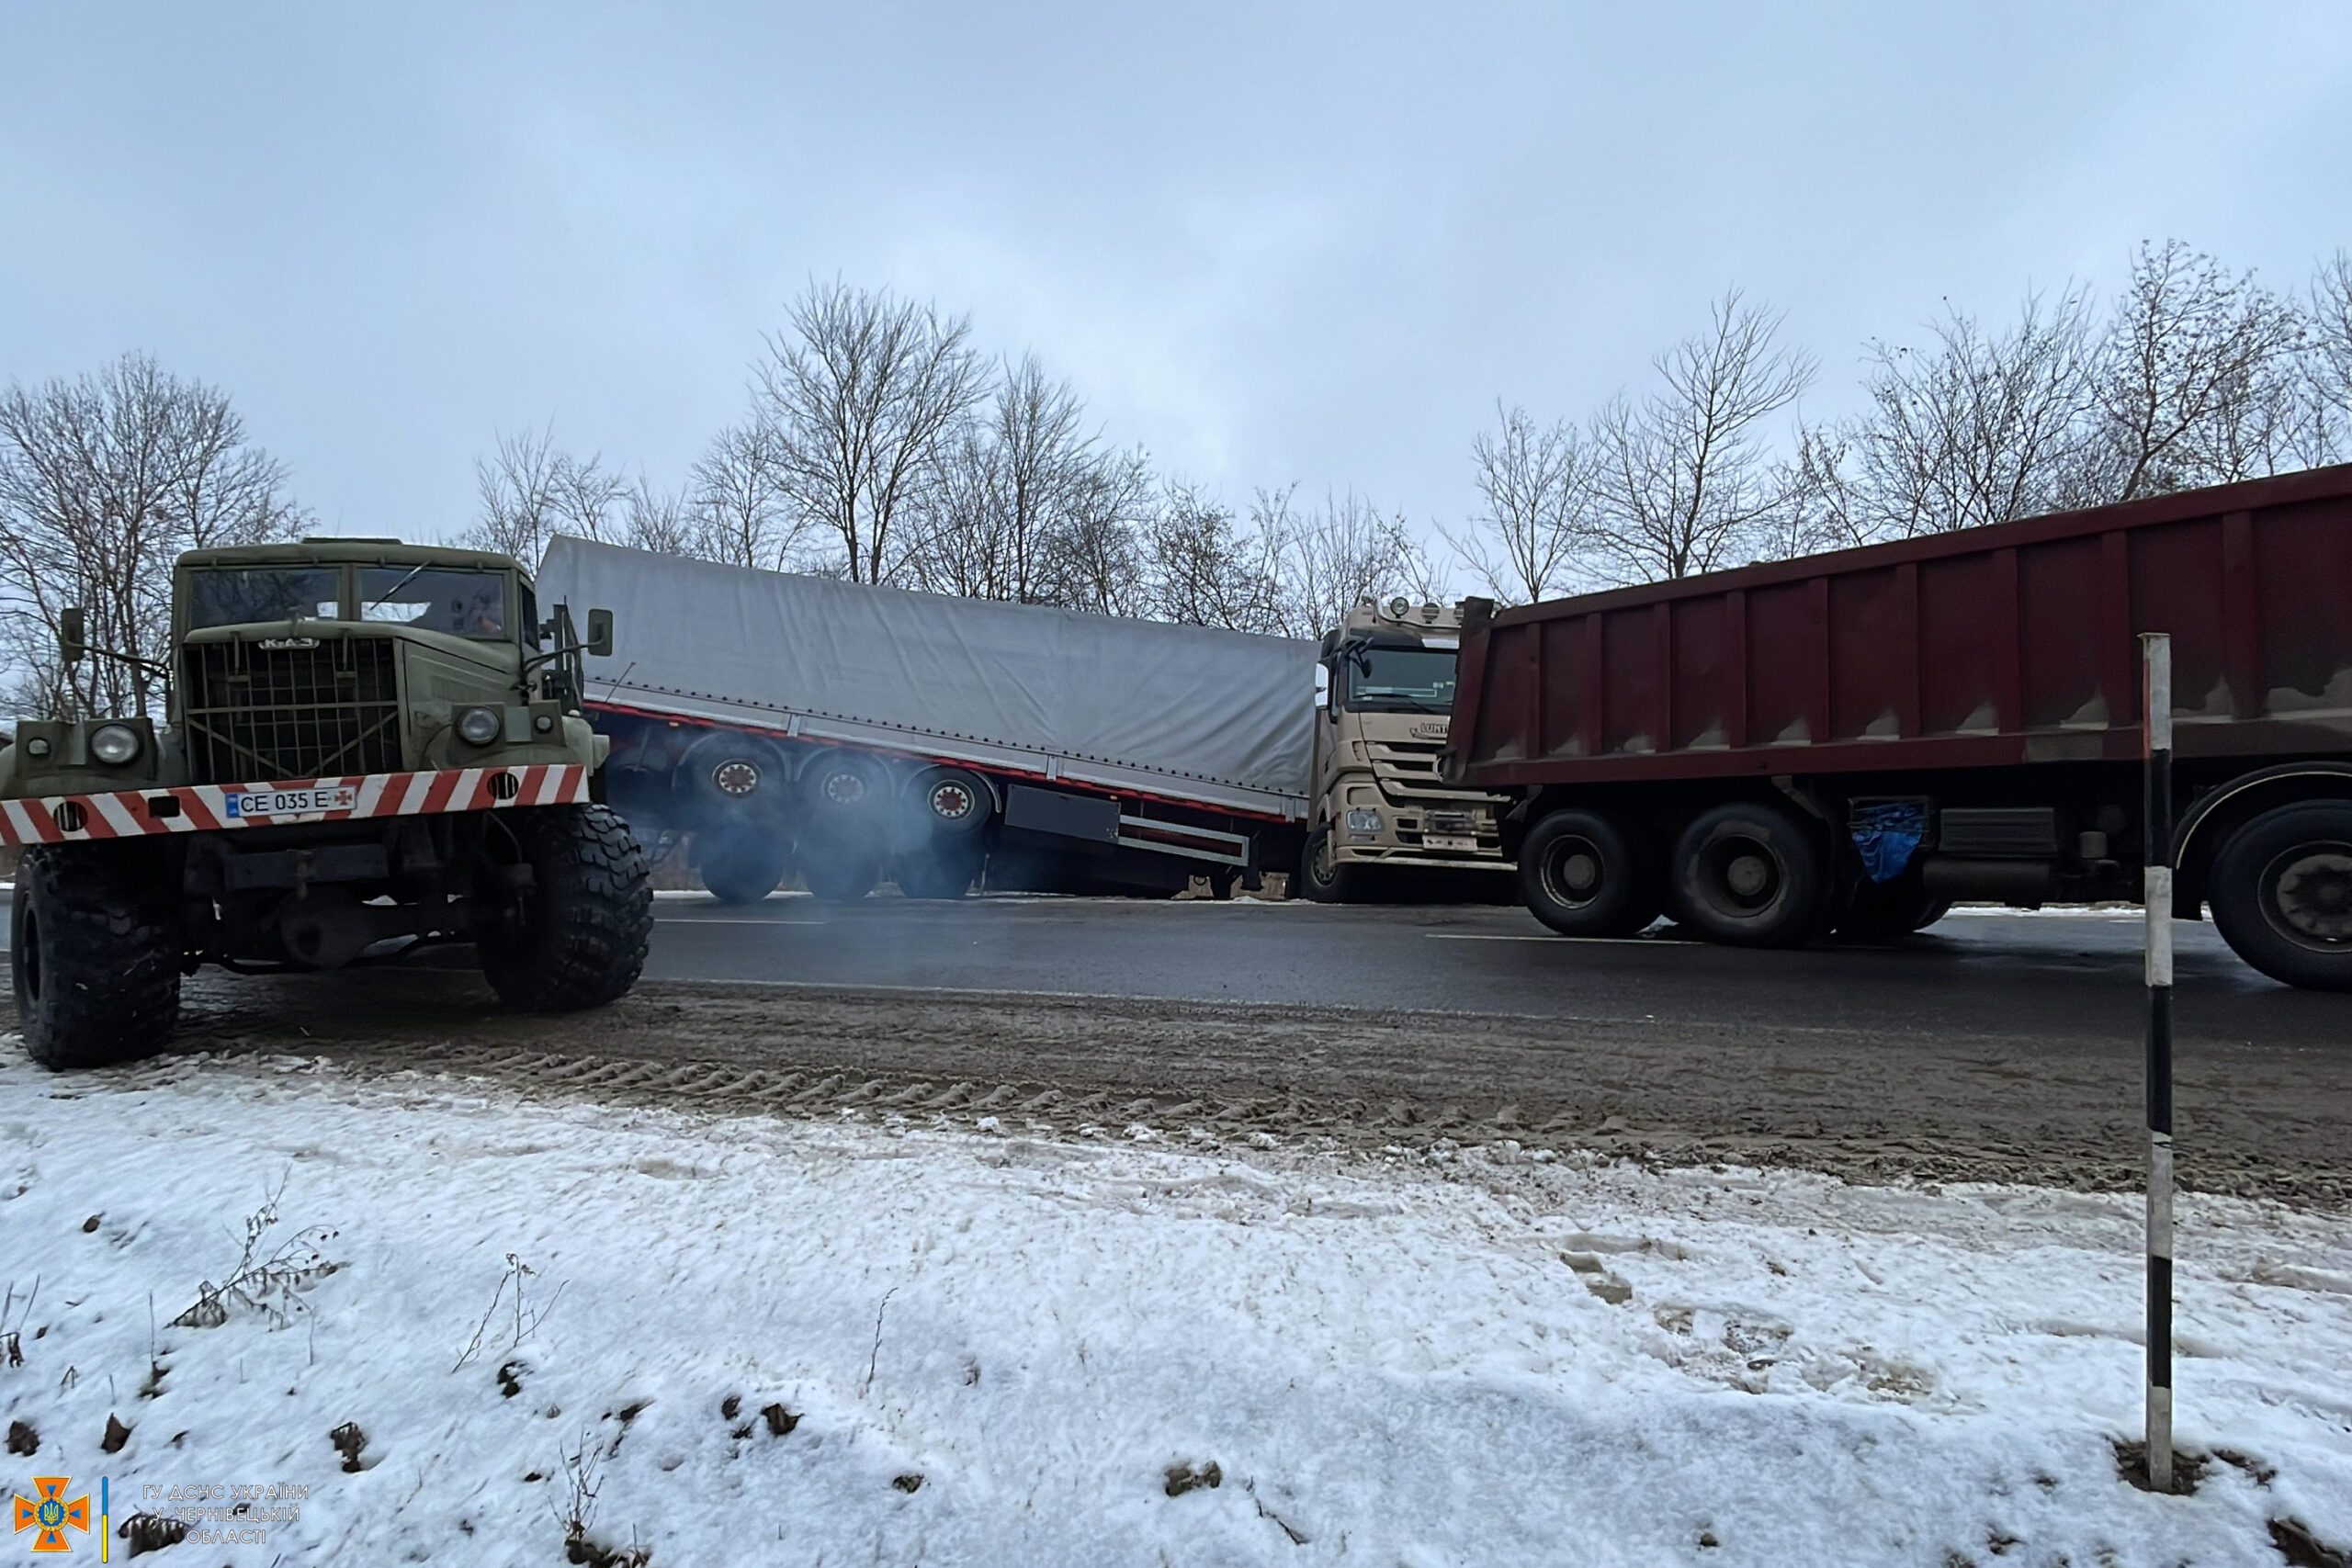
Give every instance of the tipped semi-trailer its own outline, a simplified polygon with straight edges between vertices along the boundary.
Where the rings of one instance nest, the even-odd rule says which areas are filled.
[[[2297,987],[2352,989],[2352,465],[1502,610],[1473,600],[1464,616],[1462,672],[1442,770],[1450,783],[1513,795],[1505,835],[1530,909],[1566,935],[1625,935],[1665,913],[1713,941],[1791,945],[1835,931],[1879,936],[1921,929],[1959,899],[2034,905],[2139,898],[2143,861],[2140,633],[2172,637],[2179,915],[2211,915],[2231,946],[2258,970]]]

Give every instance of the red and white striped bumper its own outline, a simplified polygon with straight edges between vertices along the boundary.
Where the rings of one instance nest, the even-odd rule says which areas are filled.
[[[586,804],[590,799],[590,769],[581,764],[548,764],[346,776],[266,784],[189,786],[0,800],[0,844],[19,845],[96,840],[288,824],[484,810],[521,807]]]

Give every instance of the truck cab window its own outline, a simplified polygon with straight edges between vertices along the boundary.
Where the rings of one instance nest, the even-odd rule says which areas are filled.
[[[191,573],[187,581],[188,626],[192,630],[217,626],[288,621],[300,618],[334,619],[341,616],[341,574],[339,569],[208,570]]]
[[[1359,645],[1349,650],[1346,698],[1350,711],[1450,713],[1453,703],[1458,652],[1452,649],[1409,649]]]
[[[363,568],[359,574],[359,610],[363,621],[394,624],[470,637],[506,640],[506,573],[448,568]]]

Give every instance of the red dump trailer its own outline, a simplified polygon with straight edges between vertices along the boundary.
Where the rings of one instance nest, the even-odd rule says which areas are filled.
[[[1443,772],[1449,784],[1515,795],[1505,840],[1532,911],[1567,935],[1626,935],[1665,912],[1713,941],[1792,945],[1832,931],[1887,934],[1920,929],[1961,898],[2037,904],[2138,898],[2143,860],[2140,632],[2170,633],[2174,668],[2178,913],[2211,917],[2234,951],[2270,976],[2296,986],[2352,989],[2352,465],[1508,609],[1470,602]]]

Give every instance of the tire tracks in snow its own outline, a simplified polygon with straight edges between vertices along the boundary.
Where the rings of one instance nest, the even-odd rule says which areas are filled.
[[[1999,1180],[2100,1190],[2135,1190],[2141,1179],[2137,1047],[2110,1041],[2009,1039],[1836,1030],[1176,1001],[1125,998],[650,982],[612,1008],[557,1017],[502,1013],[470,971],[408,969],[255,980],[203,975],[188,982],[176,1054],[322,1057],[356,1073],[446,1073],[526,1093],[734,1113],[859,1117],[1028,1134],[1430,1150],[1450,1143],[1588,1150],[1666,1165],[1724,1163],[1793,1166],[1859,1180]],[[2329,1207],[2352,1206],[2342,1134],[2352,1102],[2346,1058],[2316,1060],[2297,1073],[2221,1051],[2183,1061],[2179,1088],[2183,1181],[2199,1190]]]

